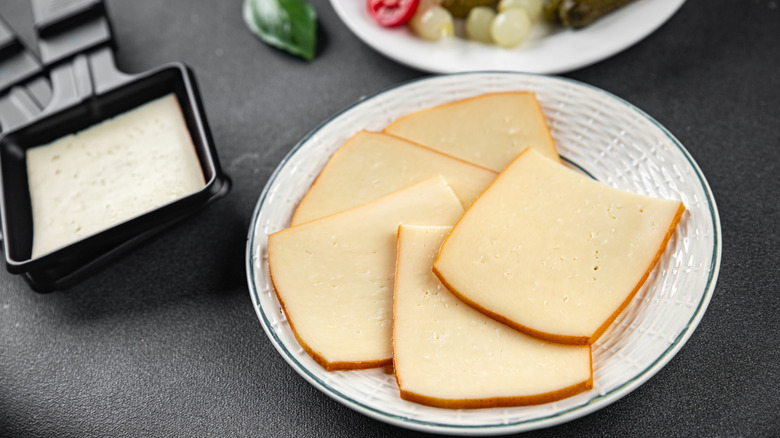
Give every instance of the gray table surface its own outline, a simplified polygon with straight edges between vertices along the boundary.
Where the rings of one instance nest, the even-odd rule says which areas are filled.
[[[315,0],[321,28],[319,56],[309,64],[261,44],[241,22],[241,1],[193,0],[107,1],[118,44],[117,62],[124,71],[137,72],[177,59],[195,70],[223,167],[235,183],[230,195],[69,291],[46,295],[34,294],[20,277],[0,271],[0,436],[253,436],[384,437],[424,435],[372,420],[339,404],[312,387],[289,367],[266,337],[250,302],[244,269],[245,243],[252,209],[269,176],[290,148],[324,120],[362,97],[425,75],[382,57],[349,32],[326,0]],[[565,424],[527,434],[538,436],[780,436],[780,237],[778,233],[780,178],[780,3],[776,0],[689,0],[663,27],[633,47],[600,63],[563,75],[603,89],[629,101],[659,121],[683,143],[707,176],[719,207],[723,234],[722,270],[709,309],[691,339],[663,370],[630,394],[598,412]],[[0,12],[29,43],[32,36],[30,7],[26,0],[2,0]]]

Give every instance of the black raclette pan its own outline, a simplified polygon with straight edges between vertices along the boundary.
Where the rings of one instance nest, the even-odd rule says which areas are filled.
[[[35,291],[44,292],[67,288],[103,267],[112,260],[226,194],[230,188],[230,181],[221,169],[193,73],[185,64],[171,63],[137,75],[128,75],[117,70],[114,63],[109,27],[102,1],[33,0],[33,8],[44,66],[50,70],[52,89],[51,101],[41,114],[0,137],[0,205],[2,212],[3,245],[7,268],[10,272],[23,275]],[[206,184],[197,192],[46,254],[32,258],[33,219],[27,177],[26,150],[90,127],[169,93],[174,93],[178,100],[199,160]],[[56,13],[52,13],[52,5],[57,6]]]

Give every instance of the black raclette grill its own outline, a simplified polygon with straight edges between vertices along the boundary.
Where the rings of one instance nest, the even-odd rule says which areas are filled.
[[[104,266],[116,257],[202,208],[229,191],[230,181],[221,169],[194,77],[190,69],[181,63],[173,63],[136,75],[128,75],[115,70],[112,46],[103,42],[69,58],[58,54],[57,64],[50,67],[53,91],[51,101],[39,116],[0,136],[0,204],[2,212],[3,242],[7,268],[12,273],[23,274],[35,291],[44,292],[67,288]],[[85,129],[169,93],[174,93],[178,100],[198,157],[206,184],[199,191],[75,242],[65,247],[37,257],[32,258],[33,220],[27,177],[26,150]],[[89,20],[106,18],[94,13],[104,9],[95,7],[96,1],[74,3],[87,3]],[[72,10],[66,17],[67,22],[78,23]],[[96,38],[85,38],[89,45]]]

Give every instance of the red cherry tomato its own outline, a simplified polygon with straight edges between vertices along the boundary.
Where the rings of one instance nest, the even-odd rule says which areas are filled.
[[[409,21],[417,10],[420,0],[367,0],[367,4],[368,12],[377,23],[385,27],[391,27],[403,25]]]

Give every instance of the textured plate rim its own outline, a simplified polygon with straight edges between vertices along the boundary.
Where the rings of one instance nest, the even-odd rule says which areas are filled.
[[[433,76],[404,82],[357,101],[331,116],[301,139],[282,160],[269,178],[253,211],[247,238],[245,263],[248,286],[253,306],[264,330],[282,357],[302,377],[329,397],[353,410],[375,419],[401,427],[432,433],[464,435],[497,435],[545,428],[571,421],[601,409],[625,396],[643,384],[664,367],[686,343],[700,322],[713,295],[720,268],[722,248],[722,235],[720,219],[712,191],[700,168],[686,149],[666,128],[643,111],[627,101],[599,88],[572,79],[527,73],[496,71],[468,72]],[[407,418],[391,414],[358,401],[325,384],[287,350],[262,309],[255,281],[254,252],[257,222],[268,194],[282,170],[294,155],[316,134],[334,120],[353,109],[385,94],[395,92],[405,87],[425,82],[434,82],[449,77],[467,77],[475,75],[503,75],[533,77],[537,79],[563,82],[595,91],[616,102],[650,122],[681,152],[696,175],[705,195],[713,230],[713,240],[712,259],[706,285],[697,306],[690,319],[670,346],[642,371],[629,380],[606,393],[597,395],[583,404],[540,418],[511,423],[484,425],[456,425]]]

